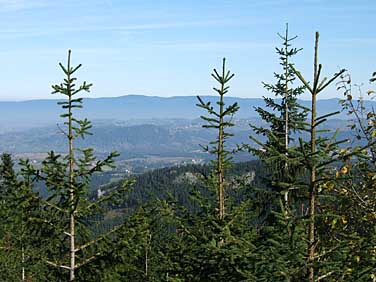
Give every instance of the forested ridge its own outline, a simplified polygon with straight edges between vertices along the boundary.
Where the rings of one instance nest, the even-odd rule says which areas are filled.
[[[210,174],[210,165],[197,165],[191,164],[157,169],[138,175],[133,176],[134,183],[127,196],[124,202],[118,205],[117,208],[127,208],[134,209],[141,205],[154,199],[163,200],[171,198],[175,199],[180,204],[191,210],[190,204],[192,204],[189,198],[193,190],[199,190],[205,194],[205,180]],[[251,185],[259,187],[268,188],[265,184],[265,177],[261,162],[255,159],[254,161],[235,163],[228,173],[227,178],[229,182],[233,183],[234,189],[243,185]],[[95,185],[91,182],[92,190],[92,198],[98,197],[98,192],[105,194],[121,185],[121,180],[102,185]],[[99,174],[98,181],[103,177]]]
[[[214,139],[201,148],[211,161],[207,164],[178,166],[153,170],[139,175],[116,175],[116,179],[111,179],[119,153],[115,151],[98,159],[93,149],[80,146],[93,131],[91,121],[82,117],[85,110],[82,96],[91,90],[92,84],[85,81],[79,82],[76,77],[82,65],[72,66],[70,49],[66,64],[58,64],[64,77],[62,82],[52,86],[53,94],[63,97],[58,103],[61,108],[60,122],[58,126],[65,154],[50,151],[39,166],[26,159],[16,160],[6,152],[1,155],[0,168],[0,281],[271,281],[353,281],[376,282],[376,116],[374,110],[365,107],[363,98],[355,99],[350,73],[344,69],[324,77],[325,69],[319,62],[319,33],[315,34],[312,78],[300,72],[294,60],[302,50],[295,46],[287,26],[284,34],[280,35],[281,45],[276,50],[281,68],[274,73],[275,81],[262,84],[273,95],[264,98],[264,105],[254,108],[264,123],[250,125],[250,141],[239,144],[232,142],[239,104],[232,100],[230,104],[226,100],[232,81],[238,78],[227,68],[226,59],[212,73],[216,102],[198,96],[196,101],[204,127]],[[354,138],[343,138],[339,131],[331,131],[324,125],[339,112],[317,114],[317,99],[327,91],[331,84],[344,96],[341,102],[342,111],[348,114]],[[310,106],[298,104],[301,93],[310,93]],[[249,162],[234,163],[234,156],[239,153],[249,155]],[[367,93],[371,99],[375,91],[367,89]],[[375,72],[370,79],[371,84],[376,80]]]

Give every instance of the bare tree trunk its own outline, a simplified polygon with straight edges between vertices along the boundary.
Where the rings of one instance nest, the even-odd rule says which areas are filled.
[[[289,108],[288,101],[289,93],[288,82],[289,70],[288,51],[288,44],[287,46],[288,40],[288,24],[286,27],[286,32],[285,36],[286,40],[285,45],[285,67],[286,65],[285,72],[285,81],[286,79],[285,86],[285,143],[286,155],[288,155],[287,150],[288,152],[289,144]]]
[[[70,217],[70,281],[74,281],[75,277],[75,220],[74,213],[72,213]]]
[[[286,157],[288,157],[289,139],[289,110],[288,99],[289,95],[288,80],[289,71],[288,50],[288,24],[286,25],[285,42],[285,151]],[[288,195],[289,191],[288,189],[285,193],[285,210],[287,214],[288,202]],[[284,167],[286,176],[287,174],[288,176],[288,165],[286,160]]]
[[[72,129],[71,120],[69,123],[69,153],[70,157],[69,162],[69,167],[70,189],[70,206],[71,204],[70,211],[70,233],[69,231],[70,237],[70,281],[74,281],[75,275],[75,211],[74,202],[75,198],[74,187],[74,173],[73,168],[74,164],[73,157],[73,146],[72,133]]]
[[[151,251],[151,242],[152,236],[150,233],[149,236],[147,244],[145,248],[145,282],[149,281],[149,251]]]
[[[69,153],[69,187],[70,209],[70,229],[69,233],[70,239],[70,281],[74,281],[75,277],[75,205],[74,177],[74,163],[73,140],[72,115],[71,107],[69,107],[68,126],[68,131]],[[68,91],[69,103],[71,103],[72,95],[70,87],[70,83],[68,83]],[[68,70],[70,70],[70,55],[71,53],[69,49],[68,58]],[[70,75],[68,72],[68,82],[70,82]]]
[[[309,233],[308,262],[309,266],[308,271],[308,278],[309,282],[314,282],[314,269],[313,262],[314,264],[315,246],[315,212],[316,182],[316,169],[315,162],[311,162],[314,164],[311,166],[310,179],[309,204],[309,217],[310,221],[309,226]],[[314,85],[312,94],[311,117],[310,141],[311,145],[311,153],[314,158],[313,156],[316,151],[316,131],[315,127],[316,123],[316,98],[317,94],[318,74],[318,64],[317,66],[318,58],[318,46],[319,34],[320,33],[316,32],[315,44],[314,59]]]
[[[224,132],[223,124],[224,100],[223,95],[225,90],[224,87],[224,83],[222,83],[221,88],[221,92],[219,105],[220,109],[219,108],[220,116],[218,141],[217,162],[218,183],[219,211],[219,218],[223,220],[225,213],[225,204],[224,185],[223,164]],[[223,59],[222,73],[222,77],[225,77],[225,59]]]
[[[24,248],[22,245],[22,251],[21,249],[22,255],[21,253],[22,257],[22,282],[26,281],[25,280],[25,269],[24,265],[25,261],[25,255]]]
[[[316,108],[317,106],[316,102],[318,93],[319,93],[329,85],[342,74],[345,72],[345,68],[341,70],[328,80],[325,78],[319,83],[319,78],[321,73],[322,65],[318,63],[318,48],[319,34],[317,31],[315,37],[314,60],[314,73],[313,86],[312,88],[300,73],[292,65],[292,69],[311,94],[311,113],[310,136],[310,156],[306,165],[310,172],[310,177],[308,189],[309,194],[308,213],[309,218],[308,237],[309,244],[307,250],[307,262],[308,266],[307,273],[308,282],[314,282],[314,269],[316,245],[317,241],[315,237],[316,198],[317,184],[317,158],[316,154],[317,150],[316,145],[316,125],[318,125],[317,112]],[[321,117],[319,123],[324,119]]]

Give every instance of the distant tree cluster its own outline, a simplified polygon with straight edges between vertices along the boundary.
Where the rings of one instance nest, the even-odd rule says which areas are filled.
[[[27,160],[19,160],[20,169],[16,171],[11,154],[2,153],[0,164],[0,281],[172,281],[176,282],[213,281],[275,281],[288,282],[345,281],[376,282],[376,112],[365,108],[363,98],[354,101],[350,75],[343,69],[329,78],[323,77],[323,68],[318,59],[319,33],[315,37],[312,79],[307,79],[293,63],[293,59],[302,50],[291,46],[295,37],[289,37],[288,26],[284,35],[280,35],[282,46],[276,49],[282,71],[274,74],[275,82],[263,86],[276,97],[264,97],[265,107],[255,108],[266,125],[261,127],[250,125],[250,143],[232,147],[228,145],[234,120],[239,107],[237,103],[227,105],[225,97],[234,74],[227,70],[225,58],[220,71],[214,69],[212,76],[218,85],[214,90],[219,99],[214,105],[198,96],[198,105],[206,114],[201,116],[205,127],[216,134],[216,139],[202,149],[213,157],[209,165],[196,165],[156,170],[137,177],[99,187],[102,192],[94,194],[90,187],[91,179],[106,170],[113,168],[118,153],[112,152],[102,160],[96,158],[92,148],[78,148],[76,141],[90,135],[91,121],[76,118],[76,111],[83,107],[83,99],[79,95],[90,90],[92,85],[85,82],[78,84],[75,75],[82,65],[72,66],[70,50],[66,66],[59,64],[65,78],[62,83],[52,86],[54,93],[63,95],[65,99],[61,101],[63,124],[58,126],[66,143],[66,156],[50,151],[40,167],[36,167]],[[324,93],[329,85],[337,85],[337,89],[344,92],[343,110],[348,112],[355,140],[339,140],[338,131],[330,132],[325,129],[326,120],[339,112],[317,115],[317,98]],[[232,157],[237,151],[248,151],[257,161],[234,164]],[[311,107],[299,106],[298,97],[305,92],[311,95]],[[376,81],[374,72],[369,82]],[[370,89],[368,95],[375,93]]]

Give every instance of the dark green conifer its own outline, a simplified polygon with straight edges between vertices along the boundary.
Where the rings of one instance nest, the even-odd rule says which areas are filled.
[[[260,206],[257,223],[260,227],[258,246],[260,258],[257,270],[257,277],[266,281],[282,281],[286,279],[299,280],[301,276],[301,268],[304,263],[304,243],[301,239],[304,233],[304,229],[300,220],[302,215],[299,206],[299,186],[297,182],[302,176],[304,172],[302,168],[295,138],[306,128],[307,109],[298,104],[297,98],[304,92],[305,86],[294,86],[296,75],[293,70],[293,58],[302,50],[291,46],[296,37],[289,37],[288,24],[284,35],[278,34],[282,41],[282,47],[276,49],[282,69],[281,73],[274,73],[275,84],[263,83],[265,88],[277,98],[264,97],[265,108],[257,107],[256,111],[266,125],[262,126],[250,126],[259,137],[249,136],[257,144],[257,148],[248,147],[253,154],[259,157],[266,172],[264,187],[253,188],[252,198],[255,206]],[[267,138],[263,143],[258,139],[261,135]]]
[[[219,88],[213,88],[219,96],[219,100],[217,101],[218,109],[215,109],[210,102],[205,103],[198,95],[197,97],[200,102],[196,105],[206,110],[209,116],[200,116],[207,124],[203,125],[204,128],[214,128],[217,132],[217,139],[211,142],[209,146],[204,147],[206,151],[216,156],[216,160],[213,162],[215,169],[215,177],[214,181],[218,197],[218,214],[220,219],[223,219],[225,215],[225,182],[224,178],[226,169],[230,164],[232,158],[231,153],[225,146],[226,139],[234,135],[226,130],[233,127],[232,119],[234,114],[238,111],[239,107],[237,103],[225,107],[224,96],[229,90],[228,82],[235,76],[230,71],[226,70],[225,59],[224,57],[222,65],[222,70],[220,75],[215,68],[212,76],[219,84]]]
[[[16,173],[14,169],[14,164],[10,154],[5,153],[1,156],[0,171],[0,185],[1,189],[0,198],[1,205],[0,210],[1,218],[3,218],[2,224],[0,230],[0,248],[2,251],[0,266],[4,271],[0,271],[0,280],[7,281],[13,281],[16,279],[20,281],[26,281],[32,277],[39,279],[44,276],[42,264],[40,260],[40,248],[43,246],[38,237],[35,237],[33,232],[37,226],[41,227],[38,221],[41,206],[37,196],[37,193],[33,191],[30,178],[24,174],[24,171]]]
[[[297,99],[304,91],[305,86],[292,87],[296,79],[296,75],[292,69],[294,56],[302,49],[292,48],[292,41],[298,37],[289,37],[288,26],[286,26],[285,36],[278,34],[282,41],[282,47],[276,49],[282,68],[282,73],[274,73],[276,81],[275,85],[271,84],[263,83],[265,89],[274,94],[276,98],[264,97],[266,109],[257,106],[256,111],[262,119],[268,125],[261,127],[250,125],[256,134],[265,136],[268,140],[263,144],[256,138],[251,135],[251,139],[261,146],[261,150],[253,149],[250,151],[257,155],[265,162],[270,174],[270,183],[277,192],[287,192],[294,187],[289,187],[289,183],[293,182],[299,174],[299,168],[294,157],[294,148],[290,148],[290,142],[294,140],[294,134],[304,130],[306,123],[307,109],[298,104]]]

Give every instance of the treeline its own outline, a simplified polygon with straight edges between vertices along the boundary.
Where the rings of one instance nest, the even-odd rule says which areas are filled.
[[[62,83],[53,86],[53,92],[64,95],[67,99],[61,102],[64,124],[58,127],[65,138],[68,154],[63,156],[50,152],[40,167],[36,168],[27,160],[20,160],[21,171],[14,171],[12,157],[6,153],[2,155],[0,167],[0,198],[1,206],[0,247],[1,281],[305,281],[376,281],[376,179],[375,175],[376,149],[375,143],[376,131],[375,111],[365,111],[362,99],[353,100],[350,75],[343,69],[329,78],[322,78],[323,68],[318,59],[319,34],[316,33],[313,66],[313,79],[306,78],[292,62],[301,49],[292,47],[293,38],[287,32],[281,36],[282,46],[276,49],[281,65],[281,73],[275,73],[275,83],[263,86],[278,98],[265,98],[265,107],[256,109],[267,126],[262,127],[250,126],[257,134],[250,137],[256,146],[245,144],[229,147],[234,117],[239,108],[237,103],[226,105],[225,98],[234,75],[226,69],[225,58],[219,71],[215,69],[212,75],[218,85],[214,89],[219,98],[215,106],[198,97],[198,105],[203,111],[204,128],[215,132],[216,139],[202,149],[212,156],[211,165],[159,170],[137,179],[138,184],[132,178],[106,186],[95,195],[89,191],[90,179],[97,173],[112,167],[118,154],[114,152],[102,160],[96,159],[92,149],[77,148],[75,141],[90,134],[91,124],[87,119],[80,120],[75,117],[75,111],[82,107],[82,98],[77,98],[80,93],[90,91],[91,84],[84,82],[78,85],[74,75],[81,65],[71,67],[69,50],[67,65],[59,64],[65,76]],[[337,113],[317,116],[317,97],[324,94],[328,86],[335,84],[344,94],[343,107],[353,121],[354,139],[364,141],[356,145],[350,140],[340,140],[338,132],[322,134],[327,120]],[[241,150],[258,157],[259,161],[234,166],[232,156]],[[304,92],[311,94],[311,107],[303,107],[297,103],[297,98]],[[47,191],[42,198],[36,187],[42,183]],[[139,184],[149,193],[139,195]]]

